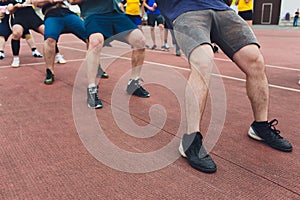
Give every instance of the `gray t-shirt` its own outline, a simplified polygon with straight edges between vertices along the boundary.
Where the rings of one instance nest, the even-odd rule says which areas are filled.
[[[94,14],[104,14],[116,12],[122,13],[119,6],[119,0],[83,0],[83,2],[79,5],[81,10],[81,14],[84,19]]]

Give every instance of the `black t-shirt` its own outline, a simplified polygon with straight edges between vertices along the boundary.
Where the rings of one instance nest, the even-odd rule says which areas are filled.
[[[58,3],[52,3],[54,4],[49,3],[42,7],[42,11],[45,15],[45,18],[50,17],[60,17],[64,16],[68,14],[76,14],[67,8],[60,7],[48,10],[50,8],[53,6],[54,6]],[[44,12],[48,11],[47,12],[47,13]]]
[[[33,15],[37,15],[36,14],[32,6],[30,6],[23,8],[19,8],[15,11],[14,16],[15,17],[29,17]],[[12,3],[14,5],[19,3],[21,4],[25,2],[25,0],[13,0],[9,2]]]

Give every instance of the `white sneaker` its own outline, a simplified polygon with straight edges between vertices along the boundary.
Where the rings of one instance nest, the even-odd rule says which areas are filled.
[[[300,86],[300,76],[299,79],[298,83]]]
[[[5,56],[4,52],[0,52],[0,60],[4,59],[5,57]]]
[[[62,57],[64,56],[59,53],[57,53],[55,57],[55,63],[64,64],[68,62]]]
[[[33,52],[32,50],[32,56],[35,57],[42,57],[43,56],[36,48]]]
[[[20,67],[20,61],[19,57],[15,57],[14,56],[13,61],[11,65],[12,68],[16,68]]]

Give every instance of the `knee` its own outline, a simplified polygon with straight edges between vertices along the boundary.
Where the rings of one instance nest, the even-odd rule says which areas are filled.
[[[102,34],[98,33],[94,33],[96,34],[93,34],[89,36],[88,47],[89,49],[93,49],[100,48],[102,47],[104,42],[104,38]]]
[[[22,37],[23,31],[24,30],[18,29],[13,29],[12,38],[12,39],[17,40],[18,40]]]
[[[133,37],[130,37],[130,38],[129,42],[132,47],[136,49],[144,49],[146,44],[146,39],[142,32],[140,30],[136,30],[136,31],[137,32],[132,34]]]
[[[248,73],[245,74],[249,75],[258,75],[265,74],[265,70],[266,70],[264,61],[263,57],[261,53],[258,53],[250,57],[248,62],[249,64],[249,68]]]
[[[48,38],[45,40],[45,44],[46,46],[54,48],[56,44],[56,40],[52,38]]]

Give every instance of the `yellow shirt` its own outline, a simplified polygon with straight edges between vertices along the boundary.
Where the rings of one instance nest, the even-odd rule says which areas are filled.
[[[126,4],[126,9],[125,13],[129,15],[140,15],[140,0],[127,0],[126,2],[127,6]]]
[[[239,0],[238,5],[238,11],[246,11],[253,10],[253,0],[249,0],[249,1],[247,4],[245,0]]]

